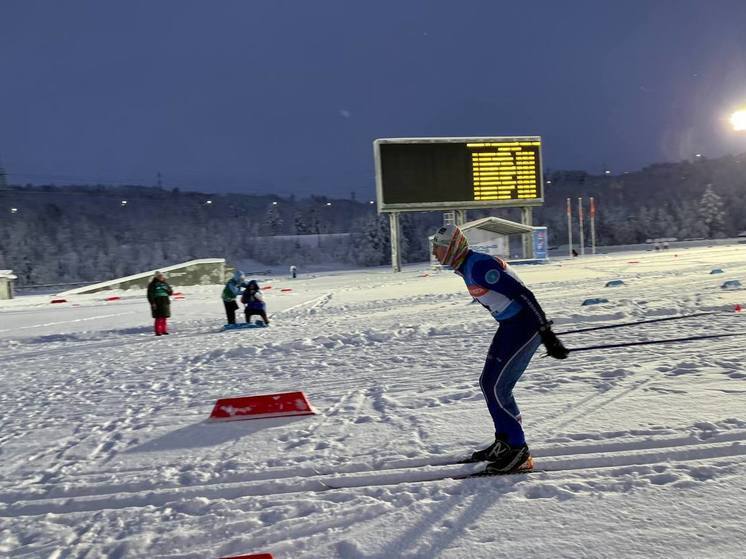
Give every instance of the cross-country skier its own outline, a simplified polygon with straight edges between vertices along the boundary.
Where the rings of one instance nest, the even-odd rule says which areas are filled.
[[[465,236],[457,226],[449,225],[440,228],[433,237],[433,254],[441,264],[450,267],[463,278],[470,295],[486,308],[500,325],[490,346],[480,380],[480,385],[495,427],[495,441],[488,447],[473,453],[469,461],[489,461],[485,473],[501,474],[532,470],[533,463],[521,424],[521,415],[512,393],[514,385],[523,373],[540,343],[544,344],[550,356],[560,359],[566,358],[569,352],[552,331],[550,322],[533,294],[502,259],[470,250]]]

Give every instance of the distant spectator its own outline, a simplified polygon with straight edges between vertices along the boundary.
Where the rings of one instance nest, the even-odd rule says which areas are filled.
[[[250,280],[242,296],[241,301],[245,306],[244,311],[247,324],[251,322],[251,316],[255,315],[259,315],[267,326],[269,323],[266,313],[266,305],[263,299],[261,292],[257,283],[255,280]]]
[[[291,278],[296,279],[297,275],[297,269],[295,265],[291,265],[290,268],[290,272]]]
[[[572,255],[573,257],[577,257],[578,256],[578,252],[574,249],[572,249]]]
[[[241,294],[241,289],[245,278],[243,272],[236,270],[232,278],[226,283],[222,293],[222,298],[224,305],[228,324],[235,324],[235,313],[239,307],[236,301],[237,297]]]
[[[154,325],[155,336],[168,335],[167,326],[167,320],[170,316],[170,296],[172,293],[172,288],[167,282],[165,276],[162,272],[157,271],[147,287],[147,298],[150,304],[152,316],[155,320]]]

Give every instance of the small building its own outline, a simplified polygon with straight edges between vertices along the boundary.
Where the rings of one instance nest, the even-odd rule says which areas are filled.
[[[13,280],[17,279],[17,276],[13,275],[12,270],[0,270],[0,300],[5,299],[12,299],[14,295],[13,284]]]
[[[470,247],[478,251],[498,256],[506,260],[511,260],[510,236],[529,236],[532,242],[531,254],[523,254],[523,262],[547,261],[546,234],[546,228],[527,225],[491,216],[465,223],[459,226],[469,242]],[[433,236],[429,238],[430,244],[431,264],[438,266],[437,262],[432,254],[432,246]]]

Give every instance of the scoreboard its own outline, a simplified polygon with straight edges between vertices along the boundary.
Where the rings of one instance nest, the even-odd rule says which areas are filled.
[[[543,201],[543,183],[541,153],[541,138],[536,136],[519,137],[433,138],[378,139],[374,141],[374,153],[378,206],[378,211],[402,211],[506,207],[542,205]]]

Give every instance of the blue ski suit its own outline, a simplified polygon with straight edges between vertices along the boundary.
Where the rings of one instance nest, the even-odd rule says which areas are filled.
[[[480,386],[494,423],[496,437],[503,437],[510,446],[523,446],[525,442],[520,413],[512,392],[516,383],[523,373],[541,342],[539,328],[548,322],[534,295],[503,260],[490,255],[469,250],[464,261],[456,271],[464,280],[470,295],[486,308],[500,325],[492,341],[480,379]]]

